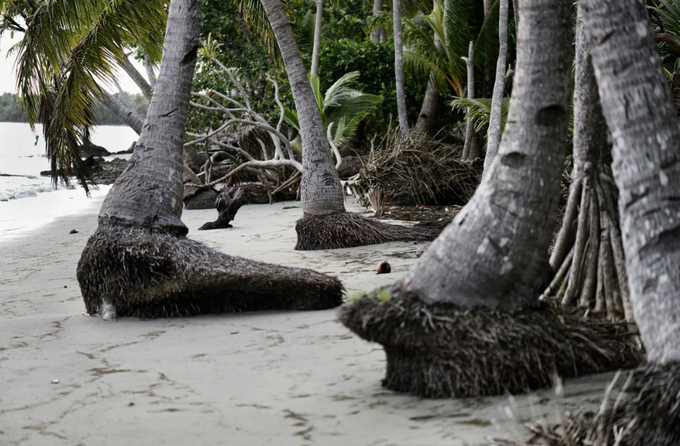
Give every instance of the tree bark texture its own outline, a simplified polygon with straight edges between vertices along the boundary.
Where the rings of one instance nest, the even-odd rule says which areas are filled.
[[[518,34],[517,74],[511,102],[510,114],[498,155],[490,167],[489,174],[468,204],[425,253],[404,280],[405,287],[427,303],[450,302],[464,308],[481,306],[510,310],[536,305],[540,289],[548,278],[550,269],[546,258],[556,215],[560,173],[563,165],[571,87],[571,32],[569,0],[521,0],[519,4],[522,20]]]
[[[280,0],[260,0],[263,6],[275,35],[287,72],[300,124],[300,134],[302,139],[303,163],[303,170],[301,186],[301,198],[304,214],[321,215],[345,212],[343,191],[339,177],[332,161],[330,147],[326,138],[319,110],[287,16]]]
[[[157,228],[176,235],[186,235],[187,229],[180,219],[183,205],[183,193],[182,178],[183,166],[182,151],[184,130],[198,48],[201,13],[200,3],[183,2],[172,2],[171,8],[177,8],[169,15],[164,45],[163,57],[158,80],[168,79],[158,83],[148,110],[142,133],[136,145],[135,150],[125,170],[119,177],[104,201],[99,217],[100,224],[108,220],[122,221],[141,226]]]
[[[108,93],[102,87],[101,91],[104,105],[108,108],[126,124],[135,131],[138,135],[141,134],[143,126],[143,121],[139,115],[133,110],[127,107],[114,96]]]
[[[377,43],[381,43],[381,32],[385,32],[383,26],[375,29],[371,32],[371,36],[370,38],[371,42]],[[382,12],[383,6],[383,0],[374,0],[373,3],[373,9],[372,7],[373,17],[378,15]]]
[[[144,66],[147,74],[148,80],[149,85],[153,88],[155,86],[156,80],[157,80],[155,71],[151,59],[148,55],[149,54],[145,54],[144,57]]]
[[[409,128],[406,102],[405,98],[404,75],[403,47],[402,34],[401,11],[401,0],[393,0],[393,26],[395,54],[395,76],[397,103],[397,107],[400,133],[402,138],[408,136]]]
[[[613,175],[619,188],[619,207],[630,294],[636,320],[650,362],[661,364],[680,359],[680,260],[680,129],[654,41],[655,37],[643,2],[638,0],[584,0],[586,11],[586,25],[593,43],[592,56],[604,114],[613,139]]]
[[[123,59],[118,59],[118,63],[133,81],[140,89],[142,93],[146,98],[147,100],[151,100],[153,92],[152,86],[146,80],[142,75],[132,64],[127,58],[121,58]]]
[[[470,41],[468,55],[466,60],[467,72],[467,99],[475,99],[475,93],[474,62],[474,42]],[[462,158],[465,160],[470,158],[471,147],[475,136],[474,124],[472,118],[467,118],[464,147]]]
[[[614,198],[618,193],[611,177],[609,166],[603,163],[602,154],[607,150],[606,125],[602,113],[587,34],[583,18],[583,3],[579,4],[576,31],[576,42],[574,104],[574,126],[573,149],[574,165],[568,201],[561,227],[550,260],[551,265],[557,273],[544,295],[545,299],[561,300],[562,304],[567,306],[576,305],[604,313],[612,320],[623,318],[629,321],[633,320],[622,251],[618,215]]]
[[[316,8],[315,23],[313,43],[313,50],[312,57],[311,68],[310,72],[315,75],[318,75],[319,62],[320,56],[320,46],[322,35],[322,22],[324,6],[324,0],[316,0]]]
[[[484,165],[484,177],[490,166],[498,151],[501,137],[501,112],[505,81],[507,49],[507,35],[509,0],[500,0],[499,7],[499,51],[496,70],[495,81],[493,90],[488,135],[487,148]]]
[[[419,115],[413,130],[416,132],[428,134],[433,121],[436,114],[439,97],[439,93],[434,76],[434,73],[430,77]],[[435,45],[441,54],[441,43],[435,34]]]

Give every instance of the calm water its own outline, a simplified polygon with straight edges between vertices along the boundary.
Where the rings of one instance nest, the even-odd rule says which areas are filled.
[[[83,190],[77,187],[53,186],[49,177],[41,177],[39,172],[50,169],[49,162],[45,155],[45,146],[41,126],[36,126],[36,133],[32,132],[28,124],[18,123],[0,123],[0,241],[50,222],[58,217],[77,213],[88,206],[93,198],[102,197],[110,187],[102,187],[92,193],[92,198],[87,198]],[[118,126],[101,126],[93,129],[92,136],[93,143],[104,147],[111,152],[126,150],[138,136],[130,127]]]

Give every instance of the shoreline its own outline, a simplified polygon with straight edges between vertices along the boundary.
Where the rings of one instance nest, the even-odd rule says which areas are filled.
[[[24,237],[3,242],[0,263],[0,358],[0,445],[176,444],[285,445],[439,445],[456,446],[485,444],[487,437],[516,438],[525,434],[520,424],[535,414],[554,419],[554,392],[550,388],[529,396],[452,400],[425,400],[388,391],[379,386],[386,366],[382,347],[360,340],[336,321],[335,310],[308,312],[263,312],[149,320],[123,318],[114,323],[82,315],[84,307],[74,272],[86,240],[96,228],[99,206],[94,204],[79,214],[59,218]],[[183,220],[189,228],[189,236],[227,253],[257,260],[315,269],[341,278],[349,294],[392,283],[402,277],[416,260],[415,251],[426,243],[402,242],[326,251],[294,252],[294,223],[301,215],[300,202],[285,202],[272,205],[245,205],[238,212],[232,229],[197,231],[198,226],[216,217],[216,210],[184,210]],[[565,386],[564,406],[570,411],[589,406],[596,410],[612,374],[570,380]],[[393,273],[377,276],[374,269],[383,258],[391,262]],[[356,212],[364,209],[348,201],[348,210]],[[507,417],[515,410],[520,420]]]

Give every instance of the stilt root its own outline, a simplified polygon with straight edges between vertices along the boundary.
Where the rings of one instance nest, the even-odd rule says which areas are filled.
[[[662,365],[647,365],[631,372],[627,384],[618,396],[610,401],[607,394],[598,413],[586,412],[576,414],[562,413],[560,425],[549,425],[544,419],[527,427],[533,435],[527,442],[514,442],[506,441],[500,444],[511,446],[573,446],[577,445],[600,446],[677,446],[680,442],[680,406],[677,399],[680,394],[680,363],[673,362]]]

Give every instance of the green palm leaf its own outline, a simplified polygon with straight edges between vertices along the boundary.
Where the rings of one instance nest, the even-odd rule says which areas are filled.
[[[86,2],[71,0],[46,0],[34,3],[35,7],[28,16],[24,37],[13,49],[18,55],[18,88],[30,123],[43,122],[48,154],[52,161],[54,181],[59,177],[68,183],[70,175],[75,175],[87,190],[88,173],[77,154],[76,147],[87,139],[87,128],[93,124],[91,109],[102,93],[98,82],[113,79],[117,61],[125,57],[126,49],[134,45],[144,50],[153,59],[160,60],[167,0],[94,0]]]

